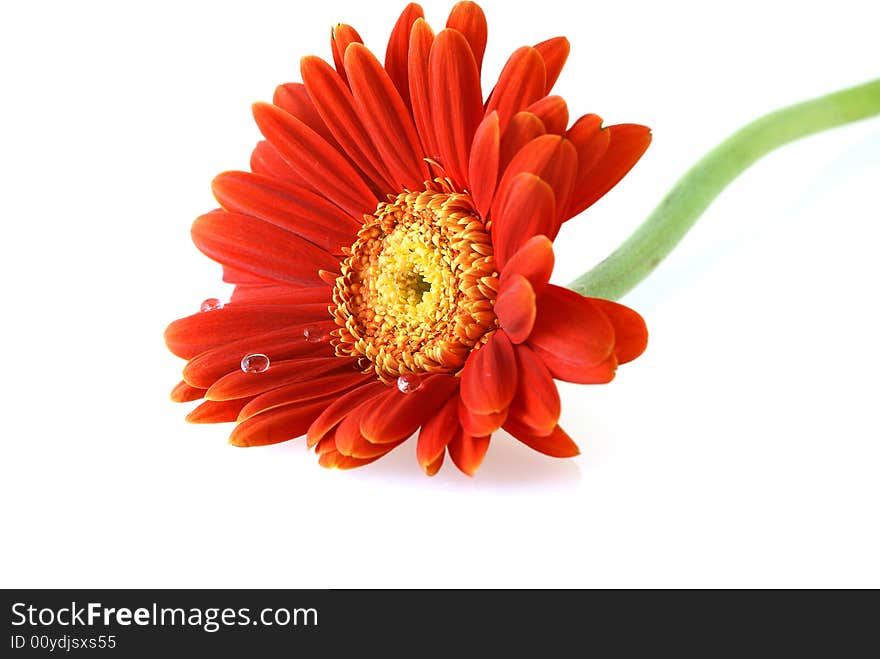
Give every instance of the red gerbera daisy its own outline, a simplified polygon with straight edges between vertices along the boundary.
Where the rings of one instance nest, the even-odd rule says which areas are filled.
[[[485,101],[479,79],[488,30],[482,9],[468,1],[454,6],[445,29],[434,35],[417,4],[408,4],[392,31],[383,67],[350,26],[337,25],[330,38],[335,67],[314,56],[301,60],[302,82],[280,85],[271,104],[256,103],[253,116],[266,139],[253,152],[250,172],[229,172],[217,176],[212,189],[222,208],[197,218],[191,233],[197,248],[223,265],[224,280],[236,285],[228,305],[209,299],[200,313],[173,322],[164,334],[170,351],[189,361],[172,396],[177,401],[207,399],[186,417],[193,422],[237,422],[229,440],[238,447],[271,444],[306,435],[324,467],[352,468],[380,458],[418,431],[417,460],[428,475],[438,472],[446,452],[461,470],[472,475],[481,463],[492,433],[501,428],[535,450],[557,458],[577,455],[577,446],[557,424],[561,404],[554,381],[607,383],[619,365],[636,357],[646,348],[646,325],[636,312],[610,301],[589,298],[548,283],[554,263],[552,243],[562,223],[583,211],[613,187],[639,159],[651,140],[648,128],[632,124],[602,127],[598,115],[585,115],[570,125],[566,101],[550,94],[570,47],[562,36],[514,51]]]

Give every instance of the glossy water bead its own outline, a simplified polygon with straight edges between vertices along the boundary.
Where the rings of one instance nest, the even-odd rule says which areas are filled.
[[[398,389],[404,394],[408,394],[416,391],[422,387],[422,379],[420,375],[411,373],[407,373],[398,377],[397,382]]]
[[[316,325],[306,327],[303,331],[303,335],[308,342],[313,343],[320,343],[326,340],[328,337],[324,329]]]
[[[200,312],[206,312],[216,310],[222,308],[222,304],[220,300],[216,298],[210,298],[203,301],[200,306]]]
[[[268,370],[270,366],[270,360],[265,354],[249,354],[242,359],[241,364],[241,370],[246,373],[262,373]]]

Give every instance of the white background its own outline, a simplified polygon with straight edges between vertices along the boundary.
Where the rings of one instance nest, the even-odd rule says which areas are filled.
[[[0,583],[4,587],[679,586],[880,586],[878,379],[880,371],[877,252],[880,241],[880,120],[867,121],[797,143],[760,162],[721,196],[670,259],[625,301],[645,315],[652,333],[648,352],[605,387],[563,386],[563,422],[584,453],[570,462],[545,458],[499,434],[474,480],[447,465],[434,480],[421,475],[410,443],[376,464],[356,472],[325,472],[300,441],[258,449],[236,449],[225,442],[229,427],[185,425],[186,409],[166,398],[183,364],[165,351],[161,333],[169,320],[194,312],[204,298],[227,295],[218,268],[188,242],[191,219],[214,207],[208,183],[219,170],[245,168],[258,133],[250,118],[250,102],[270,99],[275,84],[299,79],[298,58],[308,52],[328,56],[329,25],[350,22],[380,54],[403,2],[5,3],[0,11],[2,219],[3,358]],[[879,76],[876,2],[586,2],[486,0],[491,32],[483,79],[488,89],[512,49],[563,33],[574,45],[559,87],[574,114],[597,112],[609,122],[639,122],[652,126],[656,140],[642,162],[618,188],[561,233],[555,280],[562,284],[606,255],[643,219],[675,179],[706,150],[740,125],[768,110]],[[428,1],[428,19],[439,30],[452,3]]]

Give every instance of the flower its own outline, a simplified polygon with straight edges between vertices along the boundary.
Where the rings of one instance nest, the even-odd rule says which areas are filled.
[[[351,26],[338,25],[330,37],[335,67],[314,56],[301,59],[302,82],[280,85],[271,104],[255,103],[253,113],[264,138],[252,153],[251,172],[227,172],[215,178],[212,189],[221,207],[198,218],[191,229],[196,247],[223,266],[224,280],[235,285],[229,304],[207,299],[200,312],[171,323],[164,336],[171,352],[189,361],[171,397],[177,401],[205,400],[186,417],[196,423],[237,422],[229,441],[238,446],[266,445],[306,435],[322,466],[346,469],[376,461],[418,431],[417,458],[426,474],[436,474],[447,453],[460,470],[472,476],[485,456],[492,433],[501,429],[538,452],[557,457],[575,456],[579,448],[559,426],[560,402],[554,379],[580,383],[608,383],[618,367],[644,351],[648,333],[639,314],[614,302],[589,298],[548,283],[554,264],[552,243],[562,224],[596,202],[632,168],[651,142],[648,128],[629,124],[603,127],[599,116],[587,114],[570,125],[565,100],[550,94],[570,50],[563,36],[514,51],[485,102],[480,85],[480,70],[487,39],[485,15],[474,2],[458,2],[451,11],[446,28],[434,34],[416,3],[407,5],[392,31],[383,67]]]

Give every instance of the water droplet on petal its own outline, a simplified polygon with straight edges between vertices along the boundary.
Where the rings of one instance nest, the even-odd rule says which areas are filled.
[[[240,365],[243,372],[248,373],[262,373],[268,370],[270,365],[270,360],[265,354],[249,354],[243,358]]]
[[[210,298],[203,301],[200,306],[200,312],[206,312],[216,310],[222,308],[223,305],[219,299],[215,298]]]
[[[420,389],[422,385],[422,379],[420,375],[411,373],[405,374],[398,377],[397,382],[398,389],[403,393],[406,394],[412,393]]]
[[[303,334],[306,340],[310,343],[320,343],[325,341],[329,338],[324,329],[316,325],[305,327]]]

